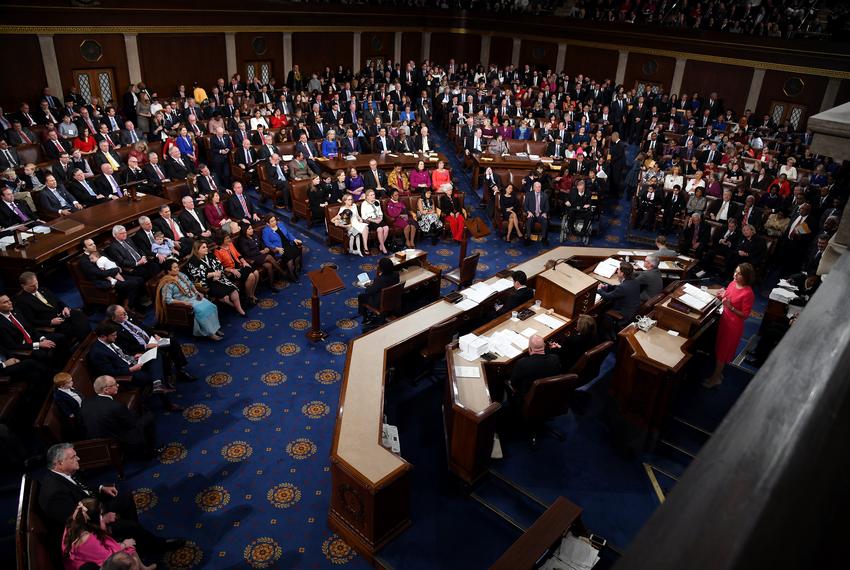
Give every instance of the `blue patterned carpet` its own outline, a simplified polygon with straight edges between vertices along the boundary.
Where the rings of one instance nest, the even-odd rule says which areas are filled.
[[[121,489],[134,491],[143,523],[163,536],[184,536],[191,542],[166,560],[167,568],[365,568],[370,566],[326,526],[330,493],[329,454],[348,342],[361,332],[356,315],[356,275],[364,270],[374,274],[376,259],[345,256],[314,238],[324,230],[305,233],[303,224],[292,226],[305,241],[305,269],[333,261],[348,287],[321,300],[323,326],[330,335],[326,342],[312,345],[304,336],[310,320],[310,289],[306,278],[275,295],[262,291],[260,305],[250,311],[248,320],[222,311],[224,342],[184,339],[191,370],[202,379],[195,384],[180,384],[177,401],[187,407],[183,414],[160,414],[157,426],[160,441],[168,446],[159,461],[130,464]],[[395,568],[482,568],[497,558],[520,533],[470,499],[446,472],[439,412],[439,383],[424,382],[413,388],[402,382],[387,391],[388,420],[401,428],[402,454],[414,464],[413,526],[380,553],[384,560]],[[623,549],[658,504],[638,458],[617,448],[599,414],[581,418],[563,417],[557,426],[568,435],[568,443],[546,442],[534,453],[523,442],[505,438],[506,458],[493,467],[549,502],[562,493],[585,508],[585,523]],[[480,252],[479,276],[488,275],[538,253],[541,247],[507,244],[493,235],[470,244],[470,252]],[[624,245],[629,203],[610,204],[613,213],[591,245]],[[723,415],[745,384],[745,380],[725,396],[697,394],[687,403],[701,414]],[[434,247],[422,242],[431,262],[445,268],[457,266],[458,247],[445,241]],[[493,492],[492,500],[508,509],[523,509]],[[70,304],[80,304],[74,288],[61,291]],[[469,178],[461,173],[458,185],[468,192]],[[59,275],[50,280],[52,288],[61,290]],[[466,203],[483,217],[473,198]],[[527,513],[527,525],[540,513]]]

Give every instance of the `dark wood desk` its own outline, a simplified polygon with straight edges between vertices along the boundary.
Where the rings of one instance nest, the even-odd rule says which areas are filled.
[[[503,391],[502,380],[508,378],[515,362],[527,353],[525,349],[515,358],[500,357],[487,363],[483,359],[467,360],[462,356],[457,342],[447,347],[446,354],[448,380],[445,392],[444,420],[449,458],[449,469],[467,483],[472,483],[486,472],[492,450],[496,419],[495,412],[501,407],[499,401]],[[561,324],[555,328],[550,328],[530,317],[525,320],[513,320],[510,314],[504,314],[472,332],[479,336],[490,335],[501,330],[509,330],[518,333],[528,328],[547,340],[565,331],[572,321],[564,315],[552,314]],[[460,377],[456,372],[456,366],[474,369],[477,376]],[[551,307],[544,303],[536,313],[543,314]],[[521,310],[532,306],[532,300],[516,309]]]
[[[307,274],[312,286],[311,307],[312,311],[311,328],[307,333],[308,339],[314,342],[323,340],[327,337],[327,333],[321,331],[320,320],[320,297],[343,290],[345,286],[335,269],[331,267],[324,266],[319,269],[312,271]]]
[[[656,326],[647,332],[641,331],[632,323],[619,333],[620,340],[617,350],[617,365],[614,370],[609,392],[615,401],[618,414],[634,432],[629,438],[634,449],[653,448],[668,412],[668,405],[682,377],[686,365],[692,357],[692,347],[697,339],[670,335],[666,330]]]
[[[373,560],[375,552],[410,525],[410,463],[381,445],[385,379],[388,366],[412,355],[425,345],[430,327],[456,316],[460,327],[468,326],[486,303],[467,312],[444,300],[439,300],[358,337],[349,344],[331,453],[332,490],[328,517],[330,527],[369,560]],[[616,253],[617,249],[572,247],[561,246],[543,253],[521,264],[514,269],[524,271],[532,283],[551,260],[568,259],[577,255],[593,256],[602,259]],[[478,433],[478,442],[486,441],[485,434]],[[494,275],[486,281],[491,284],[499,279]],[[458,403],[466,405],[462,395]],[[491,405],[488,394],[486,406]],[[457,431],[453,437],[462,437]]]
[[[673,302],[684,294],[684,285],[680,285],[667,298],[655,305],[657,325],[668,330],[674,330],[686,337],[692,337],[712,318],[720,302],[715,300],[700,311],[683,305],[683,303],[677,304]]]
[[[552,504],[516,542],[491,566],[489,570],[531,570],[537,567],[537,562],[576,524],[580,533],[585,532],[580,519],[582,509],[561,495]]]
[[[24,271],[33,270],[49,262],[57,261],[71,252],[80,248],[82,240],[89,238],[97,238],[110,233],[115,224],[126,225],[135,221],[138,217],[155,213],[162,204],[169,204],[168,200],[151,195],[144,195],[138,201],[114,200],[86,208],[63,218],[72,220],[82,225],[77,231],[66,233],[55,231],[45,235],[37,235],[35,240],[30,240],[23,249],[7,248],[5,252],[0,252],[0,272],[5,280],[12,278],[8,283],[17,283],[17,275]],[[62,219],[56,219],[44,225],[53,226]]]
[[[335,172],[341,169],[346,171],[353,167],[359,170],[368,170],[370,160],[376,160],[378,168],[385,170],[390,170],[399,165],[406,169],[415,168],[420,160],[424,160],[427,167],[436,165],[439,160],[443,160],[448,166],[448,161],[445,155],[440,153],[432,153],[429,157],[418,153],[381,153],[377,154],[358,154],[352,161],[341,157],[333,159],[315,159],[320,169],[326,172]]]

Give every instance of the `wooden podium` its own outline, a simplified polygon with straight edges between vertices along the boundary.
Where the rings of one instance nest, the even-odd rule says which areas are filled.
[[[588,313],[594,305],[598,281],[581,271],[565,263],[560,263],[538,275],[536,279],[535,290],[535,297],[540,300],[543,307],[553,309],[557,313],[573,319],[582,314]]]
[[[311,309],[312,307],[312,324],[311,328],[307,333],[308,339],[314,342],[324,340],[329,335],[321,330],[320,321],[320,304],[319,297],[334,293],[344,289],[344,284],[335,269],[330,267],[323,267],[319,269],[307,273],[312,285]]]

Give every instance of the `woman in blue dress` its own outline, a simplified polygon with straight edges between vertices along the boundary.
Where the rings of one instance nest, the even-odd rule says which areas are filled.
[[[179,134],[175,141],[176,144],[181,153],[182,158],[191,160],[196,163],[196,160],[194,146],[192,138],[189,135],[186,127],[181,127]]]
[[[329,130],[324,141],[322,143],[321,152],[324,157],[332,159],[338,157],[338,143],[336,139],[336,134],[334,130]]]
[[[194,315],[193,335],[198,336],[205,336],[215,341],[221,340],[224,336],[221,330],[216,305],[204,297],[195,287],[189,277],[180,272],[178,260],[166,260],[163,266],[166,275],[161,279],[157,289],[156,302],[156,313],[159,320],[164,321],[167,305],[172,304],[187,305],[192,307]]]

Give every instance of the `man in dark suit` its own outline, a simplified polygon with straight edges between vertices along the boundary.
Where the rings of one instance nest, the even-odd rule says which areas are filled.
[[[12,122],[12,128],[6,131],[6,139],[11,146],[18,146],[37,143],[38,139],[30,129],[22,125],[20,121],[16,120]]]
[[[5,139],[0,138],[0,171],[4,171],[10,168],[16,168],[20,166],[21,162],[17,150],[14,148],[10,148]]]
[[[371,159],[369,162],[369,168],[363,175],[365,189],[374,189],[379,199],[385,196],[387,187],[387,177],[386,173],[378,168],[376,159]]]
[[[13,304],[8,295],[0,295],[0,344],[5,350],[10,351],[22,350],[31,351],[32,357],[53,370],[59,370],[66,364],[68,353],[67,338],[59,333],[50,333],[42,334],[33,327],[20,315],[13,311]]]
[[[127,239],[127,231],[125,227],[121,225],[115,225],[112,230],[113,241],[108,247],[106,251],[108,257],[116,263],[121,268],[123,273],[137,276],[146,281],[159,273],[160,269],[158,263],[150,261],[136,246],[132,241]]]
[[[266,165],[266,178],[275,188],[277,192],[276,198],[276,202],[282,201],[283,206],[291,210],[292,204],[290,186],[284,172],[285,167],[280,164],[280,157],[276,152],[270,156],[268,165]]]
[[[114,150],[122,146],[123,146],[120,139],[120,132],[117,131],[113,132],[110,131],[108,125],[105,123],[101,123],[99,127],[99,131],[93,135],[96,142],[98,143],[105,142],[108,146],[110,150]]]
[[[54,175],[48,173],[45,177],[45,186],[38,196],[43,209],[57,216],[66,216],[76,211],[83,209],[83,206],[63,187],[59,185]]]
[[[143,458],[151,458],[155,456],[156,439],[154,417],[152,413],[148,411],[139,416],[134,415],[125,404],[115,399],[118,393],[118,383],[112,376],[103,375],[96,378],[93,383],[95,395],[83,401],[80,413],[87,437],[92,438],[109,438],[117,440],[125,454],[132,457]]]
[[[48,382],[52,372],[50,368],[35,358],[17,355],[13,356],[11,351],[0,345],[0,376],[6,376],[13,382],[22,382],[27,384],[27,392],[40,401],[45,397],[49,389]]]
[[[141,386],[151,385],[153,394],[166,394],[176,391],[165,383],[165,375],[162,356],[158,355],[144,364],[139,364],[137,356],[126,353],[117,346],[118,327],[114,323],[105,322],[98,325],[95,329],[97,340],[93,342],[86,357],[93,375],[107,375],[115,377],[130,376],[133,384]]]
[[[589,235],[591,216],[592,218],[592,193],[586,190],[585,180],[577,180],[575,187],[571,191],[567,200],[564,205],[568,208],[568,223],[570,232],[577,235],[580,233],[576,231],[576,224],[580,219],[583,223],[580,235]]]
[[[164,171],[167,177],[171,180],[185,180],[189,174],[195,173],[194,165],[192,161],[181,157],[180,149],[176,145],[172,145],[168,150],[169,157],[165,160]]]
[[[700,155],[698,161],[703,168],[706,164],[719,165],[722,158],[722,152],[717,147],[717,143],[711,142],[709,147]]]
[[[114,170],[119,170],[125,166],[118,154],[113,150],[111,150],[107,141],[103,140],[98,143],[98,149],[93,156],[94,168],[99,168],[101,165],[106,163],[111,165]]]
[[[548,245],[548,226],[549,198],[548,193],[542,191],[542,185],[540,181],[535,181],[532,185],[532,191],[526,194],[525,201],[526,218],[525,225],[526,232],[524,240],[526,244],[530,243],[530,236],[534,227],[535,221],[541,225],[541,237],[543,245]]]
[[[232,218],[239,220],[244,224],[250,224],[254,222],[258,222],[260,218],[252,205],[249,197],[244,194],[243,185],[236,180],[233,184],[233,194],[227,202],[227,210]]]
[[[507,383],[507,388],[518,401],[522,400],[533,384],[537,380],[557,375],[562,371],[558,355],[551,353],[547,353],[544,339],[539,335],[535,334],[529,338],[528,355],[517,359],[510,378]]]
[[[118,328],[118,335],[116,343],[126,354],[139,354],[157,346],[164,357],[164,369],[167,377],[174,375],[178,381],[189,382],[197,381],[196,377],[186,370],[187,360],[182,351],[182,347],[177,338],[162,331],[156,331],[137,321],[132,320],[125,308],[120,305],[107,306],[106,315]],[[161,345],[167,339],[167,345]]]
[[[48,470],[41,482],[38,498],[40,506],[54,530],[58,531],[63,528],[81,500],[92,497],[97,498],[103,505],[103,519],[110,525],[111,535],[117,542],[131,537],[136,540],[137,548],[146,559],[150,555],[156,556],[164,551],[176,549],[186,543],[183,539],[164,539],[154,536],[139,524],[137,510],[131,493],[120,493],[114,485],[102,485],[96,488],[90,488],[76,476],[79,469],[79,459],[72,444],[60,443],[49,448],[46,455]]]
[[[135,192],[148,193],[153,186],[150,186],[146,175],[138,163],[138,159],[134,156],[129,156],[127,160],[127,169],[123,171],[123,175],[121,179],[121,183],[124,187],[121,193],[129,193],[132,187]]]
[[[679,254],[690,255],[701,260],[704,254],[709,245],[710,231],[710,226],[702,220],[702,216],[698,212],[694,212],[688,220],[683,230],[678,243]]]
[[[367,304],[376,308],[380,306],[380,300],[381,292],[385,289],[399,283],[399,276],[392,262],[389,258],[384,257],[379,260],[378,267],[378,273],[374,280],[365,288],[364,292],[358,295],[358,313],[366,320],[368,313],[366,306]]]
[[[612,194],[619,196],[621,193],[625,166],[626,166],[625,150],[625,145],[620,139],[619,133],[616,131],[611,134],[610,141],[609,151],[611,155],[611,171],[609,177],[609,183]]]
[[[70,147],[68,142],[58,138],[58,133],[55,129],[47,132],[47,137],[42,145],[45,156],[52,160],[59,160],[60,155],[69,153]]]
[[[348,155],[354,155],[359,154],[362,150],[359,138],[355,136],[354,132],[350,127],[346,131],[345,136],[339,140],[343,154]]]
[[[729,218],[726,223],[726,227],[718,229],[714,232],[712,243],[708,252],[709,258],[714,255],[719,255],[727,259],[736,251],[738,243],[741,238],[741,233],[736,218]]]
[[[72,309],[59,298],[49,290],[39,286],[39,282],[36,273],[26,271],[19,276],[19,284],[22,290],[16,297],[14,305],[16,309],[28,323],[39,328],[53,328],[56,332],[64,335],[73,342],[80,342],[91,332],[91,327],[85,314],[80,309]]]
[[[226,186],[230,181],[229,164],[229,155],[233,146],[232,142],[229,135],[227,135],[223,127],[218,127],[215,134],[210,139],[210,147],[209,152],[211,169]]]
[[[263,137],[261,141],[259,141],[260,147],[257,152],[259,159],[269,159],[273,153],[274,154],[278,152],[277,148],[274,144],[272,135],[267,133]]]
[[[101,176],[96,177],[91,184],[98,195],[110,199],[115,199],[124,196],[125,192],[121,187],[118,178],[115,174],[111,165],[107,163],[102,163],[100,167]]]
[[[85,276],[96,288],[105,290],[114,289],[119,301],[138,310],[145,310],[142,300],[145,294],[145,283],[142,278],[128,274],[124,275],[121,268],[112,262],[108,268],[102,268],[97,265],[98,259],[102,256],[93,240],[89,238],[83,241],[83,253],[80,259],[80,268]]]
[[[677,184],[673,187],[672,192],[665,194],[662,206],[662,229],[663,233],[668,233],[672,230],[674,222],[681,214],[685,212],[687,199],[683,194],[681,190],[681,186]]]
[[[2,202],[0,202],[0,226],[6,228],[23,223],[30,222],[36,220],[36,216],[31,210],[24,200],[14,200],[14,193],[11,188],[5,187],[0,194],[2,195]]]
[[[208,238],[211,237],[212,233],[203,211],[196,209],[192,196],[184,196],[181,201],[184,209],[178,216],[181,228],[185,231],[186,235],[194,239],[202,237]]]
[[[534,290],[527,286],[527,277],[524,271],[512,271],[513,288],[509,294],[505,297],[504,302],[497,310],[496,314],[499,315],[505,314],[532,299],[534,295]]]
[[[480,128],[476,128],[471,135],[466,138],[464,144],[465,154],[468,156],[481,154],[485,149],[482,137],[482,132]]]
[[[181,255],[189,255],[193,249],[194,239],[186,235],[186,231],[182,226],[179,220],[172,216],[171,210],[169,204],[165,204],[159,207],[160,218],[156,219],[153,223],[155,230],[160,231],[167,237],[175,241],[180,243],[180,247]]]
[[[239,149],[234,151],[233,160],[234,158],[234,163],[241,167],[243,170],[247,170],[251,169],[258,158],[256,151],[254,151],[248,139],[244,139],[241,144]]]
[[[225,199],[229,191],[222,182],[217,173],[212,171],[208,165],[204,164],[198,164],[198,174],[195,179],[198,192],[200,195],[199,200],[205,200],[209,197],[211,193],[216,191],[221,193],[223,199]]]
[[[721,200],[714,200],[706,210],[706,214],[709,219],[721,222],[725,222],[733,218],[737,220],[740,215],[740,205],[732,200],[732,191],[727,189],[723,191],[723,196]]]
[[[140,216],[138,220],[139,224],[139,230],[130,238],[138,251],[150,259],[154,257],[152,249],[152,245],[154,242],[154,235],[155,231],[151,219],[147,216]],[[164,261],[164,258],[156,260],[160,262]]]
[[[388,153],[393,152],[395,148],[393,140],[387,135],[386,129],[382,127],[378,132],[374,142],[374,152],[379,153]]]
[[[149,162],[141,168],[147,177],[148,185],[152,192],[159,195],[163,194],[164,184],[170,181],[162,166],[159,162],[159,156],[155,151],[148,154]]]
[[[300,151],[303,152],[304,156],[307,161],[308,165],[312,171],[318,174],[321,171],[314,159],[319,156],[320,156],[314,144],[309,141],[306,134],[302,133],[299,138],[299,140],[296,144],[296,151]]]
[[[144,135],[140,129],[136,128],[132,121],[129,120],[124,123],[124,129],[120,131],[119,141],[122,146],[131,146],[144,139]]]
[[[67,186],[71,181],[74,168],[73,164],[71,161],[70,156],[66,151],[60,154],[58,161],[51,166],[50,170],[60,184]]]
[[[658,268],[659,262],[658,258],[654,255],[648,255],[644,261],[644,270],[638,273],[634,280],[640,286],[640,298],[641,302],[645,301],[654,297],[662,292],[664,286],[663,279],[660,269]]]
[[[610,310],[618,314],[616,316],[605,314],[601,320],[601,327],[605,338],[613,340],[622,328],[633,320],[641,304],[640,293],[640,285],[634,278],[634,267],[629,263],[622,261],[616,275],[621,284],[614,286],[606,286],[598,292],[603,300],[611,303]]]

